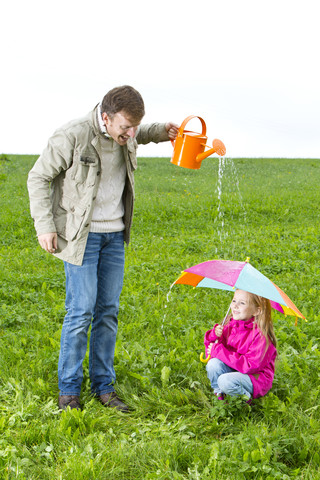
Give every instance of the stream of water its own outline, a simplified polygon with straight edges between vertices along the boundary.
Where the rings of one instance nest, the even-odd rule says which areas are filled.
[[[166,312],[167,307],[170,300],[171,291],[174,285],[174,283],[172,283],[166,297],[166,303],[164,307],[165,311],[162,321],[161,327],[161,331],[166,341],[167,339],[165,332],[165,326],[164,328],[167,313]]]
[[[239,175],[235,164],[232,158],[219,157],[218,177],[217,186],[217,195],[218,203],[217,216],[215,220],[217,224],[217,232],[220,242],[220,246],[222,246],[224,241],[229,234],[228,230],[225,226],[225,214],[224,205],[228,196],[237,196],[237,201],[241,208],[241,214],[243,218],[243,224],[246,225],[247,214],[243,204],[243,200],[239,185]],[[216,253],[218,253],[218,245],[216,248]]]
[[[222,251],[224,240],[228,237],[229,233],[225,219],[225,205],[229,205],[231,197],[236,198],[236,201],[241,209],[240,215],[242,218],[244,228],[246,228],[247,218],[247,213],[244,206],[239,184],[239,175],[235,163],[231,158],[219,157],[218,172],[218,177],[216,190],[218,203],[217,215],[214,221],[217,225],[216,226],[217,235],[221,245],[216,245],[216,253]],[[167,339],[165,332],[165,322],[167,314],[167,309],[174,283],[173,283],[168,291],[166,299],[166,303],[164,307],[165,311],[162,322],[161,329],[164,338]]]

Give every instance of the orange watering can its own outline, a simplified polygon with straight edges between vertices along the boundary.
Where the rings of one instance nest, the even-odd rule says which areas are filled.
[[[181,167],[192,169],[199,169],[201,165],[202,160],[210,156],[211,154],[216,153],[220,156],[226,155],[226,148],[222,141],[217,139],[213,140],[212,145],[213,148],[207,147],[210,149],[205,151],[207,138],[206,133],[206,125],[204,120],[200,117],[192,115],[187,117],[182,123],[179,129],[175,142],[172,142],[174,149],[171,161],[172,163]],[[198,133],[190,131],[184,129],[186,125],[192,118],[199,118],[202,125],[202,133]]]

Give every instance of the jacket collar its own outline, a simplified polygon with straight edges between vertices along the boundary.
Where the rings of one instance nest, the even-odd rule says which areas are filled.
[[[254,325],[255,318],[253,317],[252,317],[249,319],[244,321],[242,320],[236,320],[231,317],[231,320],[233,323],[241,328],[246,329],[253,329]]]
[[[100,131],[103,135],[105,138],[109,139],[111,138],[107,131],[106,127],[102,119],[101,103],[99,103],[97,107],[97,120]]]
[[[101,116],[101,109],[100,104],[97,104],[91,113],[92,117],[91,116],[92,119],[93,129],[96,136],[101,136],[101,135],[105,138],[112,138],[107,134],[105,126],[104,128],[105,130],[102,129],[103,124]]]

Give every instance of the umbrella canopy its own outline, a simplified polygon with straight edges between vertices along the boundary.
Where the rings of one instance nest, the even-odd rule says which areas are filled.
[[[272,308],[277,310],[286,315],[290,315],[306,319],[286,294],[281,289],[265,276],[251,265],[248,259],[244,262],[224,260],[213,260],[198,264],[183,271],[181,275],[173,284],[183,284],[190,285],[194,287],[204,287],[232,291],[239,289],[261,296],[270,300]]]

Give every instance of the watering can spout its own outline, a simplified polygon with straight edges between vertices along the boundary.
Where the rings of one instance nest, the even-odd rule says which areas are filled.
[[[212,148],[204,152],[197,155],[196,160],[198,162],[200,162],[211,155],[215,153],[216,153],[220,156],[224,156],[226,153],[226,148],[222,141],[218,139],[214,139],[212,143]]]

